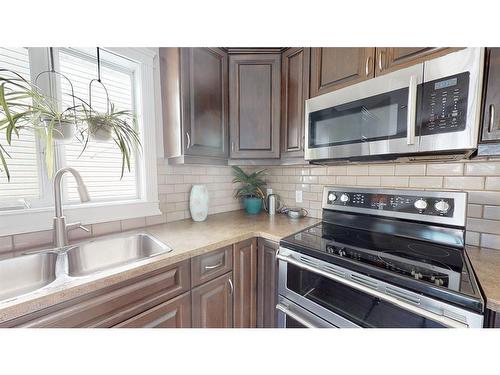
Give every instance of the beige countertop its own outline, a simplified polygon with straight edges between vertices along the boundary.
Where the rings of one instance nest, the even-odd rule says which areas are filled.
[[[247,214],[243,211],[233,211],[209,216],[205,222],[193,222],[191,219],[143,228],[142,231],[148,232],[172,248],[171,252],[136,262],[127,265],[84,277],[70,278],[54,285],[49,285],[35,292],[0,302],[0,323],[77,297],[110,286],[128,279],[189,258],[244,240],[254,237],[260,237],[275,241],[315,224],[320,220],[311,218],[291,219],[283,215],[278,215],[271,217],[264,213],[256,216]]]
[[[495,311],[500,312],[500,251],[491,249],[468,246],[466,250],[477,278],[486,298],[486,307]]]

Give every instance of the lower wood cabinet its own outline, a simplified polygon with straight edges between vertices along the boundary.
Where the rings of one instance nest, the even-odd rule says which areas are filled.
[[[257,240],[255,238],[240,242],[234,245],[233,267],[234,283],[235,292],[234,293],[234,328],[255,328],[257,316]]]
[[[117,328],[191,328],[191,294],[189,292],[165,302],[127,320],[115,326]]]
[[[192,327],[197,328],[229,328],[233,327],[233,297],[234,289],[232,277],[232,272],[229,272],[192,290]]]
[[[278,243],[264,239],[258,238],[258,272],[257,327],[262,328],[276,328],[276,308],[278,292],[277,288],[278,274],[278,266],[276,258],[276,252],[279,247]]]

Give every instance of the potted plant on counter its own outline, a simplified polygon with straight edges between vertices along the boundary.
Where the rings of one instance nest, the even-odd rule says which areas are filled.
[[[233,183],[239,183],[242,185],[235,191],[235,198],[242,199],[246,212],[250,214],[258,214],[262,208],[262,203],[265,196],[262,188],[267,184],[262,178],[265,172],[265,170],[256,171],[249,174],[245,173],[241,168],[237,166],[232,167],[234,174]]]

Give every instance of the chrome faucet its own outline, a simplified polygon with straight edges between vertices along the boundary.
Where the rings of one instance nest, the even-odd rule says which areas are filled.
[[[61,247],[69,245],[67,231],[80,228],[88,232],[90,231],[79,222],[76,223],[66,224],[65,216],[63,214],[61,184],[62,178],[66,172],[70,172],[74,177],[77,183],[77,188],[81,202],[88,202],[90,199],[87,189],[78,171],[73,168],[68,167],[58,170],[54,177],[54,190],[55,216],[53,220],[55,243],[56,247]]]

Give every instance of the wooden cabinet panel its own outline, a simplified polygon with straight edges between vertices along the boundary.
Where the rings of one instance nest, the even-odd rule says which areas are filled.
[[[276,260],[276,252],[279,247],[278,243],[259,238],[258,241],[258,290],[257,295],[258,299],[257,306],[257,326],[260,328],[276,328],[276,307],[278,295],[277,285],[278,279],[278,264]]]
[[[231,149],[230,154],[231,158],[279,158],[280,96],[280,54],[265,54],[251,55],[230,55],[229,60],[229,83],[230,133]]]
[[[310,48],[291,48],[282,53],[281,88],[281,135],[282,157],[302,157],[304,154],[304,141],[305,101],[309,96],[309,82],[310,52]]]
[[[486,51],[486,64],[484,82],[484,90],[482,132],[481,141],[484,142],[500,141],[500,48],[488,48]]]
[[[374,48],[311,48],[311,73],[310,96],[313,97],[371,78],[374,76]]]
[[[219,48],[160,48],[160,60],[165,142],[165,153],[171,163],[185,163],[194,162],[206,164],[217,159],[226,159],[228,155],[227,145],[228,131],[228,60],[227,53]]]
[[[187,328],[191,327],[191,296],[189,292],[170,300],[152,308],[125,321],[115,326],[117,328]]]
[[[376,48],[376,64],[375,71],[376,75],[384,74],[395,70],[404,68],[421,62],[430,59],[458,50],[460,48],[414,47],[394,47],[390,48]]]
[[[104,289],[39,311],[1,324],[0,326],[70,328],[77,327],[111,327],[143,312],[180,294],[190,290],[190,277],[189,260],[187,260],[126,281]]]
[[[233,263],[233,247],[231,245],[225,247],[199,256],[192,258],[191,266],[192,286],[194,287],[202,284],[230,271],[231,271]]]
[[[240,242],[234,245],[234,261],[233,265],[234,285],[234,327],[239,328],[256,328],[257,282],[257,242],[255,238]]]
[[[192,326],[195,328],[231,328],[233,325],[233,289],[231,285],[232,281],[232,271],[192,290]]]

